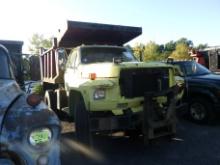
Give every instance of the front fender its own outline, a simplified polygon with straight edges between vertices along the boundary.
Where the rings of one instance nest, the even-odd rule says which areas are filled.
[[[19,158],[20,158],[29,164],[36,164],[37,159],[42,155],[46,154],[50,160],[51,163],[55,161],[59,162],[59,146],[58,141],[60,134],[60,123],[57,117],[53,111],[49,110],[43,102],[38,105],[39,106],[33,107],[29,106],[26,102],[26,97],[27,96],[23,95],[12,105],[8,111],[4,121],[1,136],[1,143],[7,146],[3,149],[8,152],[12,152],[17,154]],[[32,147],[29,142],[29,136],[32,131],[36,129],[45,128],[45,127],[51,129],[53,135],[52,144],[42,150],[37,150]]]
[[[115,80],[111,79],[113,80],[99,79],[101,80],[89,80],[82,84],[78,87],[68,87],[69,93],[69,101],[70,103],[77,99],[76,97],[82,96],[83,99],[85,103],[86,109],[89,109],[90,105],[89,104],[93,99],[93,93],[96,88],[112,89],[113,88],[117,85],[116,84]],[[70,106],[72,105],[71,103]],[[116,90],[118,90],[117,88]],[[72,112],[71,114],[73,114]]]
[[[0,158],[0,164],[5,165],[14,165],[14,162],[8,158]]]
[[[198,88],[193,89],[189,90],[189,95],[190,97],[197,96],[198,97],[199,96],[203,97],[201,96],[207,97],[213,101],[215,103],[219,102],[218,101],[217,97],[213,94],[214,93],[207,89]]]

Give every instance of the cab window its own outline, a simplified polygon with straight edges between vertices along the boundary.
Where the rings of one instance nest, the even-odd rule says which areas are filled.
[[[70,68],[74,68],[76,59],[76,51],[73,51],[70,55],[67,62],[67,67]]]
[[[7,78],[5,79],[11,78],[9,66],[9,62],[7,56],[7,54],[5,53],[6,52],[0,49],[0,78]]]

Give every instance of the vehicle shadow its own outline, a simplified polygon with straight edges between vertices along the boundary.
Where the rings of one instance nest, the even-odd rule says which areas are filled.
[[[107,165],[114,164],[149,164],[153,165],[164,164],[182,164],[190,165],[199,164],[218,164],[220,161],[220,144],[218,143],[220,136],[219,130],[220,124],[214,126],[205,125],[201,125],[195,124],[185,120],[180,119],[177,125],[177,132],[176,137],[171,138],[169,137],[164,137],[153,140],[150,144],[146,145],[143,144],[143,136],[136,139],[132,139],[119,133],[111,136],[103,135],[97,135],[93,136],[93,143],[92,147],[86,146],[76,141],[74,131],[63,133],[61,139],[61,160],[62,164],[109,164]]]

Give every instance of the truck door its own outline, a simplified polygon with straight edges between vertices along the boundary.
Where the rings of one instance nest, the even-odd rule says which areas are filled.
[[[72,53],[71,52],[67,61],[66,68],[64,76],[65,84],[68,86],[76,86],[73,84],[76,84],[77,78],[77,53],[78,52],[74,51]]]

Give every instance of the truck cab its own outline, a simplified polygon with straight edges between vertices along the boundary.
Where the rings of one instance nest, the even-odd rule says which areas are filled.
[[[67,62],[64,76],[65,82],[66,87],[71,86],[73,86],[78,87],[78,83],[75,82],[79,82],[80,85],[84,83],[79,81],[80,78],[82,81],[95,80],[103,80],[114,79],[119,77],[119,67],[121,63],[127,63],[138,62],[136,58],[133,56],[132,52],[127,49],[123,47],[118,46],[102,45],[90,45],[83,46],[85,45],[81,46],[80,46],[75,49],[73,49],[68,58]],[[72,82],[74,83],[71,85],[71,81]]]

